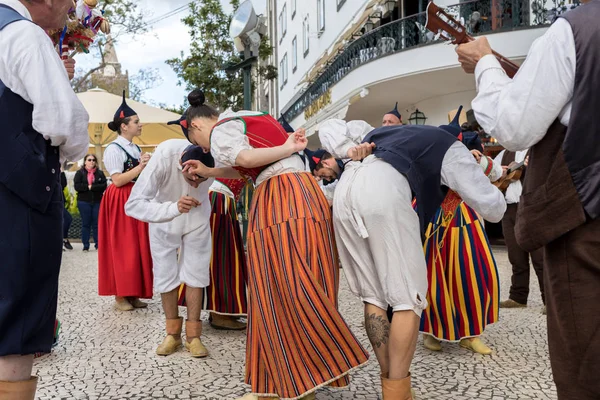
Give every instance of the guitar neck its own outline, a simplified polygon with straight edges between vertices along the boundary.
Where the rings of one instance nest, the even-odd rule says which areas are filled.
[[[496,57],[502,67],[505,71],[508,77],[513,78],[514,76],[517,72],[519,68],[519,66],[500,54],[492,50],[493,55]]]

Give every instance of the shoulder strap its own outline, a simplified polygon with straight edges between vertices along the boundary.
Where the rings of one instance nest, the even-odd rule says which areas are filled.
[[[0,3],[0,30],[4,29],[5,27],[14,22],[22,20],[28,20],[12,8]]]
[[[115,142],[111,142],[107,147],[111,145],[115,145],[125,152],[128,157],[128,158],[135,159],[135,158],[128,153],[122,146]],[[136,146],[137,148],[137,145]],[[139,147],[138,148],[139,150]]]

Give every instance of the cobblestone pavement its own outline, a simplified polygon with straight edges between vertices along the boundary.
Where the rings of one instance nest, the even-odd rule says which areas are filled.
[[[80,244],[75,244],[75,250],[65,253],[61,277],[58,317],[62,323],[60,341],[51,354],[36,360],[34,368],[39,376],[38,399],[235,399],[249,390],[242,382],[244,375],[245,332],[216,331],[205,322],[203,340],[211,352],[207,359],[192,359],[184,349],[166,358],[154,355],[155,348],[163,339],[164,322],[159,298],[156,294],[147,309],[125,313],[114,311],[112,298],[97,296],[97,252],[84,253]],[[545,318],[541,313],[542,303],[533,270],[529,305],[527,309],[502,310],[497,324],[488,327],[483,337],[494,350],[493,356],[477,355],[454,344],[444,344],[442,352],[433,352],[424,348],[420,338],[412,369],[414,387],[419,400],[450,399],[556,399],[548,357]],[[375,400],[381,398],[377,361],[373,354],[368,364],[352,374],[352,386],[343,390],[321,389],[317,394],[316,399],[354,399]],[[342,313],[361,342],[372,352],[362,325],[362,306],[349,292],[342,278],[340,305]],[[504,248],[494,248],[501,279],[501,298],[506,299],[510,282],[510,268]]]

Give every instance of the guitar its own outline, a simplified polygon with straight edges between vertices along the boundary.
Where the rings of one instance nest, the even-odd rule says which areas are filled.
[[[439,34],[441,38],[454,44],[461,44],[470,42],[476,40],[467,33],[467,29],[443,9],[439,7],[431,0],[427,6],[426,15],[426,28],[435,34]],[[510,78],[514,76],[518,70],[519,66],[497,52],[492,51],[493,55],[497,58],[502,67]]]
[[[519,163],[514,162],[510,164],[505,177],[498,180],[498,181],[491,183],[495,186],[501,191],[503,192],[507,189],[510,184],[521,179],[523,168],[525,165],[525,160]]]

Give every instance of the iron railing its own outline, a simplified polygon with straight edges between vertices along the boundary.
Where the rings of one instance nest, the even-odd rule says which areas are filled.
[[[426,16],[424,12],[385,24],[353,40],[331,61],[308,87],[293,99],[283,113],[286,120],[291,121],[353,70],[369,62],[406,50],[439,42],[439,39],[425,28]],[[472,0],[446,7],[446,11],[462,20],[470,34],[475,35],[520,29],[548,26],[560,14],[578,5],[563,5],[564,1],[558,0]]]

